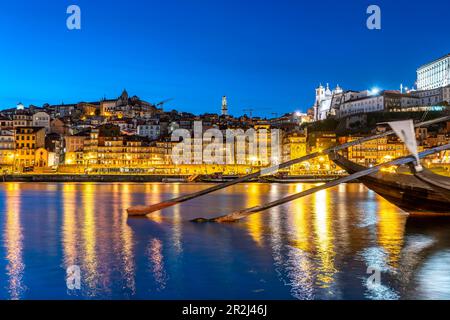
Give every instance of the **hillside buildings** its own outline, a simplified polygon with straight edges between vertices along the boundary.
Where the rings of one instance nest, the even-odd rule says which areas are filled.
[[[233,175],[248,173],[270,166],[275,158],[278,163],[297,158],[312,152],[320,152],[340,142],[350,141],[362,136],[361,132],[349,136],[339,135],[327,126],[336,121],[320,122],[312,131],[310,122],[334,119],[349,132],[355,133],[354,128],[362,128],[372,113],[423,112],[441,110],[450,106],[450,84],[446,75],[450,55],[418,68],[418,90],[345,90],[338,85],[331,90],[330,85],[316,87],[314,106],[307,113],[293,112],[267,119],[245,115],[238,117],[230,116],[227,97],[223,95],[220,112],[197,115],[186,112],[164,111],[162,107],[168,100],[154,104],[129,95],[125,89],[117,99],[102,99],[98,101],[25,107],[21,102],[14,108],[0,111],[0,172],[17,173],[40,172],[116,174],[128,173],[145,174],[176,174],[191,175],[220,173]],[[204,143],[192,153],[190,163],[176,163],[171,155],[178,141],[171,141],[171,135],[178,128],[194,136],[195,122],[202,122],[201,135],[210,130],[221,133],[225,141],[227,128],[242,131],[244,135],[252,129],[256,136],[246,137],[245,143],[239,147],[235,145],[214,150],[211,157],[204,162],[203,156],[217,141]],[[346,152],[350,160],[366,165],[372,165],[407,154],[403,144],[395,139],[381,139],[351,148]],[[338,168],[325,156],[286,169],[289,174],[320,174],[338,172]],[[420,146],[426,148],[449,142],[450,124],[446,128],[432,133],[422,130],[417,133]],[[216,163],[215,158],[221,155],[234,159],[231,163]],[[279,131],[282,135],[277,138],[278,149],[273,149],[274,138],[271,134]],[[255,142],[254,153],[249,152],[252,138]],[[449,157],[444,155],[443,160],[450,162]]]
[[[345,91],[338,86],[332,91],[328,85],[324,88],[321,84],[316,90],[315,101],[312,108],[315,121],[324,120],[331,117],[338,118],[352,117],[373,112],[404,112],[417,111],[438,110],[450,105],[450,54],[420,67],[417,71],[417,88],[404,91],[402,85],[400,90],[387,90],[381,91],[377,89],[358,91],[349,90]]]

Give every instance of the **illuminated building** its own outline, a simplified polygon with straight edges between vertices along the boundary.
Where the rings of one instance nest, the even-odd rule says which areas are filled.
[[[319,152],[334,146],[337,144],[337,137],[335,132],[327,131],[319,131],[315,132],[309,132],[308,134],[307,141],[308,139],[309,148],[314,152],[318,151]]]
[[[435,89],[449,85],[450,85],[450,54],[445,56],[431,62],[422,66],[417,69],[417,90],[426,90]]]
[[[35,165],[36,157],[36,150],[45,147],[45,128],[37,127],[17,127],[15,133],[15,142],[16,146],[15,163],[16,168],[23,169],[23,168],[32,167]]]
[[[163,141],[165,140],[161,141],[156,141],[155,144],[157,148],[162,154],[163,159],[163,163],[166,165],[172,165],[172,152],[173,148],[176,143],[177,142],[167,141]]]
[[[316,132],[309,132],[307,138],[309,151],[310,153],[319,152],[319,153],[336,145],[337,143],[337,137],[335,132],[327,131],[320,131]],[[330,160],[328,156],[323,156],[312,159],[309,163],[310,172],[315,171],[320,174],[327,172],[331,172],[337,169],[336,165]]]
[[[1,171],[11,171],[14,163],[15,157],[15,139],[13,131],[5,130],[0,130],[0,167]]]
[[[167,156],[167,150],[161,145],[148,143],[148,140],[137,136],[131,136],[121,135],[113,129],[107,129],[111,131],[105,131],[97,129],[92,129],[89,135],[83,133],[73,136],[65,137],[66,145],[65,165],[74,165],[87,170],[93,170],[97,172],[104,173],[135,172],[147,172],[156,166],[161,166],[166,164]]]
[[[44,148],[39,148],[35,150],[35,154],[34,165],[32,166],[39,168],[43,168],[49,166],[49,152]]]
[[[32,115],[26,110],[21,109],[17,109],[17,110],[13,116],[13,126],[16,127],[23,127],[32,126]]]
[[[286,162],[290,160],[299,158],[305,156],[307,153],[307,145],[306,136],[299,132],[294,132],[288,134],[283,137],[282,150],[283,158],[283,162]],[[295,173],[299,173],[302,168],[305,168],[305,164],[297,164],[290,167],[289,170],[291,174]]]
[[[59,117],[60,118],[68,117],[72,116],[75,112],[77,105],[75,104],[63,104],[59,105],[48,105],[44,108],[50,115],[53,118]]]
[[[100,103],[98,102],[94,102],[92,103],[80,103],[78,106],[78,108],[82,109],[84,117],[90,117],[95,116],[100,114]]]
[[[404,144],[400,141],[396,139],[389,139],[386,137],[373,140],[358,145],[352,146],[347,149],[347,158],[351,161],[368,167],[389,161],[409,154]],[[354,141],[363,138],[362,136],[352,136],[348,137],[344,137],[340,138],[340,143],[344,143]]]
[[[316,95],[315,102],[313,107],[314,113],[314,120],[319,121],[324,120],[330,116],[335,115],[335,110],[334,105],[340,102],[343,92],[342,88],[339,87],[339,84],[332,92],[330,89],[328,83],[325,89],[321,84],[316,90]]]
[[[125,89],[117,99],[104,99],[99,102],[99,112],[101,116],[109,118],[115,117],[122,118],[126,117],[128,118],[139,117],[149,119],[159,112],[155,105],[139,99],[137,96],[129,97],[127,92]],[[158,104],[164,104],[164,101]]]
[[[32,115],[32,126],[35,127],[43,127],[47,130],[45,131],[48,132],[50,131],[50,117],[47,113],[43,112],[38,112]]]
[[[65,143],[65,164],[70,165],[82,165],[83,161],[84,141],[89,137],[89,133],[86,131],[73,135],[64,137]]]
[[[159,124],[155,123],[150,123],[146,124],[137,126],[137,133],[139,136],[146,137],[153,140],[160,138],[161,134],[161,127]]]
[[[373,112],[380,112],[384,111],[395,112],[418,111],[423,111],[426,109],[421,109],[421,99],[411,93],[405,94],[401,93],[398,91],[383,91],[375,94],[368,94],[368,95],[349,100],[343,103],[340,107],[339,116],[342,117],[360,114],[365,114]]]
[[[14,127],[13,122],[13,120],[12,120],[8,117],[0,115],[0,130],[3,129],[10,129]]]
[[[256,154],[250,155],[250,163],[247,163],[253,166],[263,166],[261,167],[267,166],[271,164],[271,159],[277,155],[272,154],[272,133],[270,125],[266,124],[260,124],[254,126],[256,139],[255,144],[257,148]]]
[[[277,131],[274,131],[269,124],[263,123],[254,125],[253,129],[245,131],[242,129],[238,131],[235,130],[234,140],[228,142],[233,142],[233,146],[234,150],[227,150],[227,157],[232,157],[232,161],[226,161],[230,164],[244,165],[255,168],[262,167],[266,167],[272,164],[277,163],[281,160],[282,155],[281,144],[281,132],[278,137]],[[278,139],[273,141],[272,138]]]
[[[61,163],[63,155],[63,143],[64,141],[62,136],[56,133],[51,133],[46,135],[45,142],[45,148],[48,152],[48,166],[57,166]]]

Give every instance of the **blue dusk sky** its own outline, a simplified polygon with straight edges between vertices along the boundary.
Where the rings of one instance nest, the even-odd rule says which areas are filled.
[[[314,103],[314,89],[321,83],[356,90],[378,87],[382,89],[398,89],[401,83],[410,87],[415,81],[417,67],[450,52],[450,28],[449,24],[450,0],[415,1],[411,0],[333,0],[310,1],[298,0],[123,0],[17,0],[0,2],[0,109],[14,107],[19,102],[37,105],[99,100],[103,97],[116,98],[125,87],[130,94],[155,103],[168,98],[174,98],[165,108],[197,113],[220,112],[221,96],[228,95],[230,114],[241,115],[244,109],[255,109],[254,115],[266,116],[299,110],[305,111]],[[66,26],[66,9],[71,3],[81,7],[81,30],[68,30]],[[374,3],[381,7],[382,30],[366,29],[367,7]]]

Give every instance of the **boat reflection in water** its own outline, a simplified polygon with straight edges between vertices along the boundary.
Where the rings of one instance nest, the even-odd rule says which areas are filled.
[[[194,192],[207,187],[201,184],[103,184],[83,183],[49,184],[3,183],[0,187],[0,227],[2,231],[0,250],[0,299],[13,299],[263,299],[438,299],[450,297],[450,220],[408,218],[408,214],[359,184],[347,184],[256,214],[235,224],[196,224],[188,222],[199,215],[211,217],[238,209],[263,203],[315,186],[311,184],[245,184],[232,187],[153,214],[147,218],[127,219],[125,208],[142,203],[152,204],[176,196]],[[71,290],[66,287],[66,268],[76,265],[81,269],[81,289]],[[368,268],[381,270],[381,283],[374,285],[367,284]]]

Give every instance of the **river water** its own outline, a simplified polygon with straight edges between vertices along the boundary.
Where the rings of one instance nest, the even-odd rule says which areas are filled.
[[[81,183],[1,183],[0,188],[0,299],[7,299],[450,299],[450,220],[439,218],[412,218],[360,184],[346,184],[249,217],[235,224],[195,224],[188,221],[193,218],[218,216],[245,207],[253,206],[310,188],[311,184],[245,184],[232,187],[153,214],[147,218],[127,219],[125,208],[138,204],[150,204],[209,187],[205,184]],[[79,266],[80,288],[70,281],[67,286],[66,269]]]

